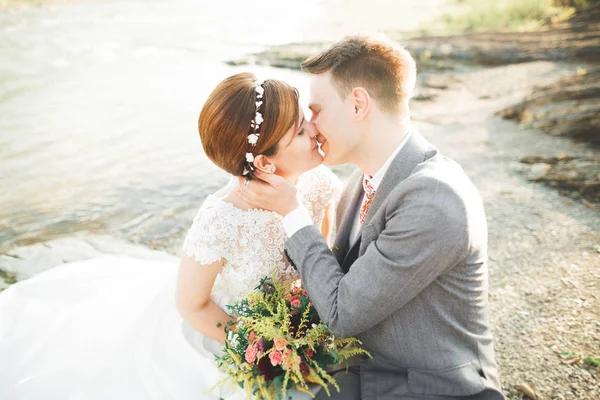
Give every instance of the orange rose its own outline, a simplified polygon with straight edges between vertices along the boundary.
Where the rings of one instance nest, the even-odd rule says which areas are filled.
[[[283,351],[285,348],[286,343],[285,339],[275,339],[274,341],[274,345],[275,349],[279,351]]]
[[[301,361],[301,357],[297,355],[293,356],[292,350],[288,349],[284,352],[282,362],[285,368],[290,369],[292,369],[295,365],[299,365]]]

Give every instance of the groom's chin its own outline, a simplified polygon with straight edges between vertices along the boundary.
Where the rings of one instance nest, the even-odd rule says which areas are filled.
[[[319,150],[319,151],[323,158],[322,163],[328,166],[329,166],[339,165],[343,163],[338,162],[337,163],[335,159],[332,159],[331,154],[325,153],[321,147]]]

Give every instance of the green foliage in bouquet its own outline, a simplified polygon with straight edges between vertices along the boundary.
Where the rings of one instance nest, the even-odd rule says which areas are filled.
[[[287,389],[295,388],[314,397],[309,389],[309,384],[318,384],[330,395],[328,384],[333,385],[339,392],[339,387],[336,382],[326,371],[326,365],[342,363],[357,355],[370,355],[367,351],[359,347],[362,343],[356,338],[336,339],[326,324],[322,323],[306,292],[301,286],[299,280],[285,285],[272,276],[262,279],[254,292],[244,299],[228,307],[231,315],[237,318],[237,325],[224,327],[227,337],[221,356],[216,356],[217,365],[228,375],[216,385],[222,386],[229,382],[235,382],[246,391],[248,398],[275,400],[286,398]]]

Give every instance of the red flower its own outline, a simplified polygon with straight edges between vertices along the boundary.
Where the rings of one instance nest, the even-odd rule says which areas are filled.
[[[305,352],[306,356],[310,358],[313,357],[314,353],[315,352],[311,349],[313,348],[308,348]]]
[[[292,314],[290,321],[290,333],[296,337],[301,337],[299,336],[303,333],[302,329],[300,332],[298,329],[299,328],[302,317],[303,316],[299,313],[295,313],[297,314]]]
[[[294,298],[296,299],[292,299],[290,303],[291,303],[292,306],[296,308],[300,308],[302,307],[302,303],[300,299],[298,298]],[[295,297],[297,297],[296,295]]]
[[[299,368],[303,376],[309,375],[310,371],[308,365],[303,362],[301,362]]]
[[[249,335],[249,341],[254,341],[256,337],[256,335],[254,331],[251,331]]]
[[[257,349],[256,345],[251,345],[247,347],[245,354],[245,358],[247,362],[252,364],[253,363],[256,361],[257,355]]]
[[[282,371],[280,367],[276,367],[271,364],[270,360],[266,357],[262,357],[258,362],[258,366],[260,373],[266,381],[271,381]]]

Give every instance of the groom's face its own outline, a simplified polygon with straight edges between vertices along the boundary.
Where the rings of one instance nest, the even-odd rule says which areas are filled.
[[[359,138],[354,118],[354,105],[350,95],[343,99],[334,84],[330,72],[312,75],[310,87],[310,107],[312,114],[310,122],[314,124],[318,131],[317,139],[321,144],[321,149],[324,154],[324,162],[329,165],[334,165],[352,161],[349,157],[353,150],[357,148]]]

